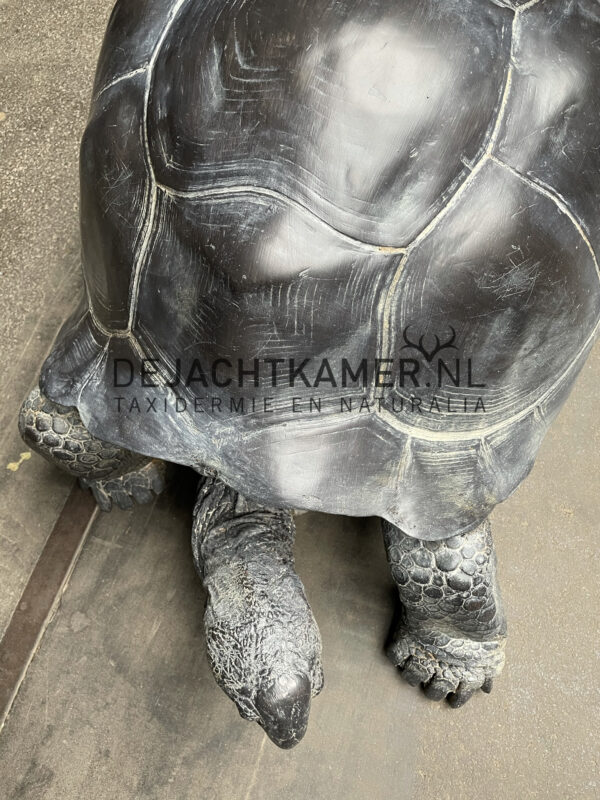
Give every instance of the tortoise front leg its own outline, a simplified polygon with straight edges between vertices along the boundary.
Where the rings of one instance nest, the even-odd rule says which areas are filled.
[[[413,685],[424,684],[426,695],[435,700],[448,699],[453,708],[462,706],[479,687],[486,692],[491,691],[492,680],[503,668],[506,626],[496,574],[496,560],[489,521],[487,520],[473,531],[441,541],[423,541],[412,538],[388,522],[383,523],[385,545],[393,577],[398,587],[401,604],[400,618],[388,655],[406,680]]]
[[[89,487],[102,511],[110,511],[113,504],[123,508],[129,508],[135,503],[147,503],[163,490],[165,483],[166,464],[158,459],[152,459],[98,439],[86,429],[76,408],[62,406],[47,398],[37,388],[32,391],[23,404],[19,415],[19,429],[24,442],[51,463],[79,479],[84,487]]]
[[[293,747],[305,734],[311,700],[322,689],[321,646],[320,635],[301,582],[295,571],[293,554],[294,524],[291,512],[265,508],[250,502],[216,478],[201,478],[194,518],[192,545],[196,568],[208,593],[204,620],[209,658],[216,681],[235,703],[242,717],[259,723],[274,743],[283,748]]]

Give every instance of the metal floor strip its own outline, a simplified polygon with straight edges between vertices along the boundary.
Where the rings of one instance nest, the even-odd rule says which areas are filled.
[[[0,731],[4,724],[26,673],[69,580],[92,523],[99,512],[90,490],[82,489],[75,483],[49,536],[0,643]]]

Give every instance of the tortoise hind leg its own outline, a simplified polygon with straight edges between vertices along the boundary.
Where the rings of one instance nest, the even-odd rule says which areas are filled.
[[[453,707],[460,707],[479,689],[490,692],[492,680],[503,668],[506,625],[496,574],[496,558],[488,520],[474,530],[442,541],[423,541],[410,537],[388,522],[383,523],[384,539],[393,577],[398,587],[401,605],[399,622],[388,655],[406,680],[413,685],[422,684],[428,697],[435,700],[447,698]]]
[[[37,387],[32,391],[23,404],[19,416],[19,428],[22,438],[32,449],[63,470],[80,479],[82,485],[91,489],[98,504],[102,510],[109,511],[114,504],[122,508],[130,508],[135,502],[147,503],[164,489],[166,465],[158,459],[151,459],[103,441],[95,437],[87,430],[75,408],[62,406],[46,398]]]
[[[209,658],[217,682],[234,702],[243,717],[259,723],[274,743],[283,748],[290,748],[299,742],[306,730],[311,700],[322,689],[321,646],[320,635],[301,582],[295,571],[293,553],[294,523],[290,512],[264,508],[249,502],[218,479],[202,477],[195,509],[192,542],[195,564],[208,595],[204,620]]]

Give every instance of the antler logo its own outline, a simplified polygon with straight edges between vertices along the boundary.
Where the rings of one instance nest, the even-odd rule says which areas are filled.
[[[435,339],[435,345],[432,350],[427,350],[425,346],[425,334],[420,337],[418,344],[411,341],[408,337],[408,331],[411,326],[407,325],[403,332],[403,338],[406,344],[400,349],[414,349],[421,353],[429,364],[438,353],[445,349],[458,349],[454,344],[456,333],[453,327],[449,326],[451,333],[450,338],[442,344],[437,334],[434,335]]]

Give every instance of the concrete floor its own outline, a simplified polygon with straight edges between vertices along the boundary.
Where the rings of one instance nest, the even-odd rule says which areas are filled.
[[[297,562],[324,638],[326,689],[314,703],[308,735],[294,751],[282,752],[269,743],[257,726],[244,722],[213,682],[206,662],[201,624],[203,595],[191,565],[188,539],[193,486],[188,475],[150,507],[102,516],[91,532],[62,603],[31,666],[0,739],[0,797],[47,799],[211,798],[227,800],[330,798],[454,799],[591,798],[599,797],[600,666],[597,522],[599,514],[600,432],[595,413],[600,374],[600,349],[596,347],[572,395],[545,442],[531,477],[492,517],[510,626],[506,669],[490,696],[479,695],[458,711],[434,704],[400,681],[381,650],[393,609],[393,594],[376,522],[306,514],[298,518]],[[0,367],[4,379],[0,426],[0,634],[5,628],[72,483],[38,458],[20,459],[25,449],[15,431],[16,412],[79,288],[77,218],[77,144],[84,122],[96,55],[111,4],[105,0],[76,0],[60,5],[38,0],[0,0],[0,225]]]
[[[15,428],[18,406],[37,378],[37,373],[63,319],[68,315],[80,290],[78,218],[78,143],[85,123],[97,53],[112,3],[106,0],[86,0],[53,4],[40,0],[0,0],[0,343],[0,370],[3,402],[0,407],[0,446],[4,461],[0,474],[0,555],[0,636],[5,629],[24,586],[69,491],[71,482],[39,459],[31,459],[12,471],[7,465],[18,465],[25,449]],[[33,496],[41,514],[32,514],[24,498]]]

